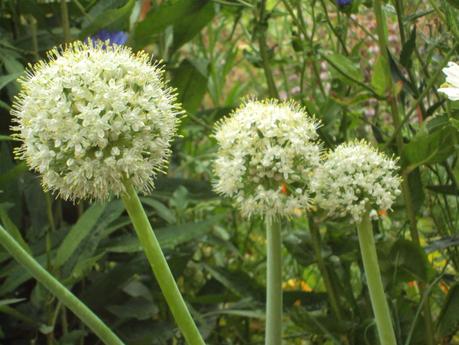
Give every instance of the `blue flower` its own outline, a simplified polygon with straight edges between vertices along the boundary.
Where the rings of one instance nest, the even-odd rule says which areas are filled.
[[[352,0],[336,0],[336,4],[341,7],[347,6],[351,4],[352,2]]]
[[[112,32],[104,29],[104,30],[99,31],[96,35],[90,37],[90,39],[94,44],[98,41],[102,41],[104,42],[109,41],[109,44],[114,45],[121,45],[125,44],[128,38],[128,34],[124,31],[120,31]]]

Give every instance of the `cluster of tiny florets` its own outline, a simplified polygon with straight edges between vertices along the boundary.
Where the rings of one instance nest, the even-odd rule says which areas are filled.
[[[320,163],[320,149],[317,132],[318,122],[307,114],[302,108],[292,103],[282,103],[275,101],[267,101],[263,102],[249,101],[243,105],[230,116],[219,123],[215,135],[218,145],[217,157],[214,166],[215,173],[218,179],[215,183],[215,190],[224,195],[233,198],[244,216],[258,215],[268,218],[280,216],[289,216],[295,213],[295,210],[307,208],[310,202],[311,194],[309,185],[313,171]]]
[[[143,51],[134,55],[128,47],[76,42],[62,50],[54,50],[48,53],[48,62],[40,62],[29,69],[27,75],[20,81],[22,88],[13,106],[13,114],[16,124],[13,128],[23,145],[16,151],[19,158],[25,159],[30,166],[41,174],[45,189],[55,191],[65,199],[106,199],[113,195],[118,195],[124,191],[123,180],[128,179],[138,191],[144,192],[152,188],[155,173],[163,169],[170,153],[170,142],[175,134],[179,115],[183,112],[177,103],[174,90],[165,85],[161,68],[150,63],[150,58]]]
[[[316,193],[315,200],[318,206],[327,211],[332,215],[341,216],[351,216],[357,223],[364,213],[390,209],[396,197],[399,193],[400,179],[397,174],[398,167],[396,161],[379,152],[364,141],[339,145],[334,151],[329,152],[323,164],[317,169],[312,182],[312,188]]]
[[[450,100],[455,101],[459,100],[459,65],[453,62],[449,62],[447,67],[442,70],[446,77],[446,84],[442,85],[442,86],[438,91],[447,95]]]

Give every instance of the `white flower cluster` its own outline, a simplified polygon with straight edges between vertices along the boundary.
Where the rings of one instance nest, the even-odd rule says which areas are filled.
[[[459,100],[459,65],[453,62],[449,62],[447,67],[442,70],[446,76],[446,85],[437,90],[440,92],[446,94],[449,99],[453,101]]]
[[[311,194],[310,189],[310,180],[313,172],[320,162],[320,149],[317,132],[318,122],[307,114],[303,109],[293,103],[282,103],[272,100],[263,102],[250,101],[243,105],[230,116],[219,123],[215,134],[219,147],[214,167],[215,173],[218,178],[214,186],[216,191],[222,194],[233,198],[244,216],[259,215],[268,218],[280,216],[290,216],[298,209],[303,209],[309,206]]]
[[[350,216],[358,223],[363,213],[390,209],[396,197],[400,192],[399,188],[400,180],[396,173],[398,169],[396,161],[379,152],[363,141],[341,145],[329,153],[327,159],[316,171],[312,184],[312,188],[316,193],[316,201],[319,207],[336,216]]]
[[[13,128],[23,143],[17,152],[18,157],[26,160],[30,166],[41,174],[45,189],[56,191],[65,199],[106,199],[113,195],[118,195],[124,191],[123,181],[128,178],[137,190],[144,192],[152,188],[155,173],[163,169],[170,154],[170,141],[175,136],[178,117],[182,111],[176,100],[175,92],[164,83],[162,70],[158,66],[152,65],[146,53],[141,52],[134,55],[128,47],[76,42],[62,51],[54,50],[48,53],[49,62],[39,62],[29,70],[26,76],[20,81],[22,89],[15,101],[12,111],[16,124]]]

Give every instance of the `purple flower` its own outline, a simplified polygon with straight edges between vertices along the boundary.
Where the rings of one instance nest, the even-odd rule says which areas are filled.
[[[113,32],[103,29],[93,36],[90,37],[90,39],[94,44],[98,41],[102,41],[104,42],[109,41],[110,46],[111,45],[122,45],[126,42],[128,38],[128,34],[127,33],[123,31],[119,31]]]
[[[340,7],[342,7],[350,5],[352,2],[352,0],[336,0],[336,4]]]

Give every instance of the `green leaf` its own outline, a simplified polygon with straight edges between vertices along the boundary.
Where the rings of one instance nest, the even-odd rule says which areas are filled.
[[[222,219],[224,215],[219,215],[210,218],[204,221],[192,223],[185,224],[181,224],[173,226],[162,228],[157,231],[157,236],[162,248],[173,248],[181,244],[202,236],[203,236],[212,230],[212,227]]]
[[[385,69],[385,65],[384,58],[380,55],[379,55],[373,67],[371,82],[371,85],[378,95],[383,96],[385,93],[388,87]]]
[[[154,230],[160,244],[163,249],[172,249],[179,245],[203,236],[212,230],[212,228],[223,216],[216,216],[207,220],[199,222],[175,225]],[[110,246],[108,246],[106,250],[111,252],[128,253],[141,251],[142,249],[135,235],[127,235],[115,240],[112,240]]]
[[[400,61],[401,65],[402,65],[408,69],[411,68],[412,64],[412,59],[411,57],[416,45],[416,25],[414,25],[410,35],[410,38],[405,43],[400,54]]]
[[[171,50],[175,51],[183,45],[189,41],[196,35],[211,21],[215,14],[214,7],[214,3],[211,1],[207,1],[207,3],[198,10],[191,15],[187,15],[182,18],[174,24],[173,32],[174,34],[173,44]],[[200,2],[196,0],[192,1]]]
[[[106,206],[104,203],[95,203],[81,216],[77,222],[71,229],[57,250],[56,257],[54,262],[55,268],[61,267],[72,255],[84,239],[88,236],[100,217]]]
[[[420,280],[424,282],[428,282],[431,268],[426,255],[424,251],[411,241],[400,239],[393,244],[391,248],[389,258],[393,264],[393,268],[398,279],[402,279],[404,281]]]
[[[176,88],[179,94],[179,100],[187,112],[192,114],[196,112],[207,90],[207,77],[205,69],[197,68],[190,60],[186,59],[181,62],[181,63],[177,69],[173,71],[171,84]]]
[[[157,315],[159,310],[157,306],[151,301],[144,298],[134,297],[126,300],[124,304],[120,305],[112,305],[105,308],[108,310],[119,318],[123,319],[127,319],[132,318],[139,320],[145,320],[153,317]]]
[[[444,337],[448,337],[454,335],[458,331],[459,321],[459,283],[457,283],[450,288],[445,302],[443,306],[437,321],[437,332],[439,336]]]
[[[5,209],[4,204],[0,204],[0,219],[4,227],[9,234],[20,244],[22,248],[28,252],[30,254],[32,253],[30,248],[22,236],[20,231],[13,222],[8,215]]]
[[[161,218],[168,222],[168,223],[173,224],[177,222],[176,218],[172,211],[159,201],[152,198],[143,197],[139,198],[141,199],[142,203],[147,205],[153,208]]]
[[[429,134],[430,133],[418,133],[408,144],[403,147],[402,156],[404,159],[404,165],[406,165],[407,172],[411,172],[417,167],[421,165],[430,164],[441,163],[453,153],[455,152],[454,144],[457,136],[457,132],[454,128],[447,127]]]
[[[335,53],[328,56],[323,55],[325,59],[329,62],[331,66],[346,77],[352,80],[352,79],[360,82],[364,82],[364,77],[360,69],[347,57],[341,54]]]
[[[84,39],[100,30],[111,26],[120,21],[128,18],[135,4],[135,0],[128,0],[125,5],[119,8],[111,9],[105,11],[92,20],[90,24],[81,31],[80,35],[80,39],[84,40]]]
[[[0,76],[0,90],[2,89],[10,83],[16,80],[22,73],[15,73],[11,74]]]
[[[25,162],[21,162],[6,172],[0,175],[0,185],[2,185],[10,182],[17,179],[23,173],[28,170],[28,168]]]
[[[212,3],[208,0],[184,0],[172,1],[170,0],[165,2],[157,8],[149,13],[143,21],[137,24],[132,33],[131,42],[135,49],[140,49],[155,41],[157,35],[165,30],[168,26],[177,24],[181,21],[190,22],[188,21],[193,20],[197,14],[200,18],[201,23],[204,16],[200,14],[201,9]],[[178,48],[178,43],[182,43],[188,36],[183,32],[187,28],[183,26],[179,26],[179,31],[177,32],[179,41],[174,43],[174,47]],[[189,29],[194,32],[199,25],[199,24],[199,22]]]

